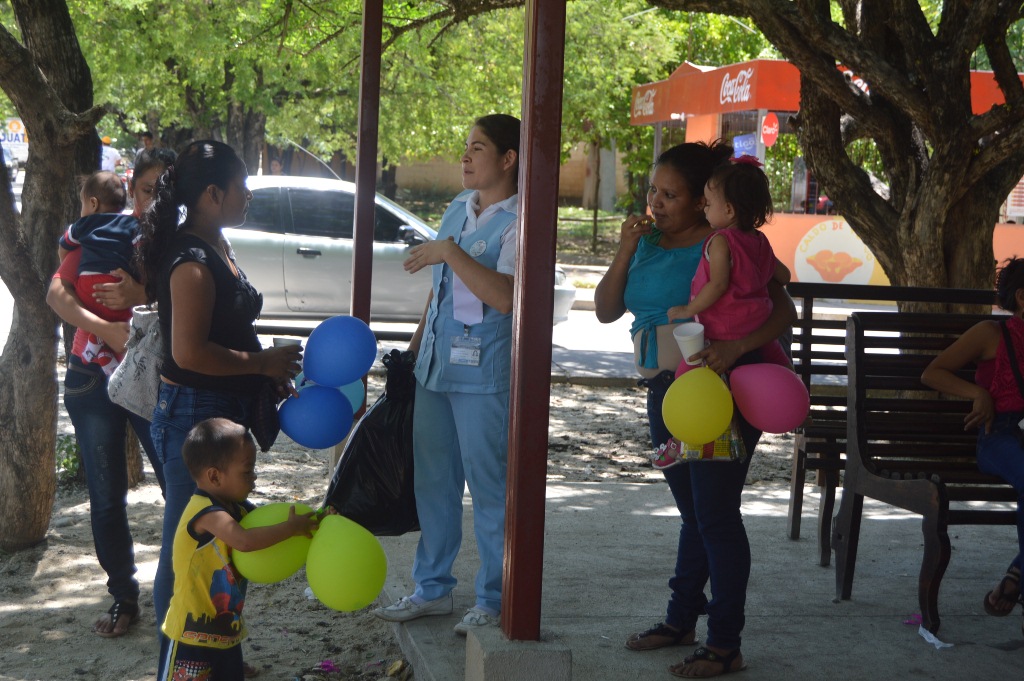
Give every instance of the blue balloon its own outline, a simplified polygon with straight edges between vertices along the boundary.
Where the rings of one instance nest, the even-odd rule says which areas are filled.
[[[302,390],[299,397],[290,397],[283,402],[279,409],[279,418],[282,431],[299,445],[313,449],[323,449],[335,446],[343,440],[352,426],[353,410],[347,398],[337,389],[316,385],[310,385]]]
[[[361,378],[351,383],[337,388],[348,400],[354,411],[356,411],[362,407],[365,402],[366,394],[366,387]],[[293,379],[296,390],[299,392],[310,386],[317,384],[305,377],[305,373],[301,372]]]
[[[305,377],[319,385],[337,388],[351,383],[368,372],[376,358],[377,344],[374,334],[362,320],[349,316],[336,316],[323,321],[311,333],[304,349],[303,368]]]
[[[361,378],[353,382],[343,386],[339,389],[343,395],[347,398],[354,411],[359,409],[365,403],[366,390]]]

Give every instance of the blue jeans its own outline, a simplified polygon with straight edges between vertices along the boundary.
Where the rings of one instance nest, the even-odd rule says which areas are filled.
[[[234,394],[161,383],[157,405],[154,411],[151,432],[156,451],[162,462],[166,486],[166,500],[160,556],[154,583],[154,605],[157,617],[158,633],[167,612],[174,584],[172,549],[179,520],[195,489],[195,484],[182,458],[182,446],[188,433],[194,425],[209,418],[222,417],[244,424],[248,414],[251,398]],[[162,647],[167,640],[161,634]]]
[[[462,540],[462,498],[467,482],[472,496],[474,527],[480,561],[480,567],[475,580],[476,605],[494,612],[501,610],[508,433],[508,393],[476,394],[431,391],[417,383],[414,414],[414,483],[421,534],[411,574],[416,584],[415,595],[426,600],[435,600],[451,592],[457,582],[451,571]]]
[[[683,463],[663,471],[682,518],[674,576],[668,581],[671,592],[665,623],[682,631],[694,630],[699,615],[708,614],[707,645],[730,650],[739,648],[745,620],[744,608],[751,563],[750,547],[740,511],[741,495],[751,457],[761,433],[738,417],[737,421],[748,455],[744,461]],[[653,447],[657,447],[671,436],[662,418],[662,402],[674,378],[670,371],[648,380],[648,414]],[[703,591],[710,578],[712,596],[710,602]]]
[[[133,541],[127,515],[128,479],[125,446],[127,427],[131,424],[152,464],[162,491],[164,487],[162,467],[156,458],[147,421],[111,402],[107,393],[107,378],[99,366],[83,364],[77,357],[71,357],[65,377],[64,404],[74,427],[88,484],[92,530],[97,558],[108,577],[108,591],[115,600],[138,601],[139,585],[134,576],[136,570]]]
[[[1024,441],[1017,423],[1024,415],[1020,412],[997,414],[990,433],[982,432],[979,436],[977,451],[978,467],[982,472],[998,476],[1007,481],[1017,492],[1017,520],[1018,552],[1010,565],[1024,571]]]

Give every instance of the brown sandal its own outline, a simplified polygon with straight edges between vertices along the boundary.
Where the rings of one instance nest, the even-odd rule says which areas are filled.
[[[700,647],[690,656],[686,657],[682,663],[669,667],[669,672],[677,677],[686,678],[709,678],[747,669],[745,662],[740,661],[737,665],[737,661],[742,659],[739,647],[726,654],[718,654],[704,647]],[[686,675],[681,672],[680,668],[695,662],[706,662],[721,665],[721,669],[714,673],[699,675]]]
[[[659,624],[645,631],[632,634],[627,639],[625,643],[626,648],[635,651],[647,651],[666,647],[684,645],[695,645],[697,641],[694,630],[685,632],[674,629],[663,623]]]
[[[983,606],[986,613],[992,616],[1003,617],[1010,615],[1018,603],[1022,602],[1022,595],[1020,586],[1021,576],[1019,569],[1011,567],[998,584],[997,588],[987,593],[983,602]],[[1007,590],[1012,587],[1012,591]]]

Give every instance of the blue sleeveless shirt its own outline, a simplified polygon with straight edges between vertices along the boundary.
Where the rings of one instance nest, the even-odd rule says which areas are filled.
[[[631,339],[640,333],[640,367],[658,369],[658,345],[656,328],[661,325],[690,319],[668,320],[667,311],[670,307],[687,304],[690,299],[690,287],[702,255],[703,241],[688,247],[665,249],[657,245],[662,233],[656,231],[640,240],[636,252],[630,262],[623,298],[625,306],[634,316],[634,322],[630,330]]]

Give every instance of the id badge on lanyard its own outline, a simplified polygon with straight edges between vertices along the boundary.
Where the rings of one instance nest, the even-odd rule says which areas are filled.
[[[455,336],[451,337],[450,365],[471,366],[475,367],[480,365],[482,338],[469,335],[469,326],[465,327],[463,336]]]

